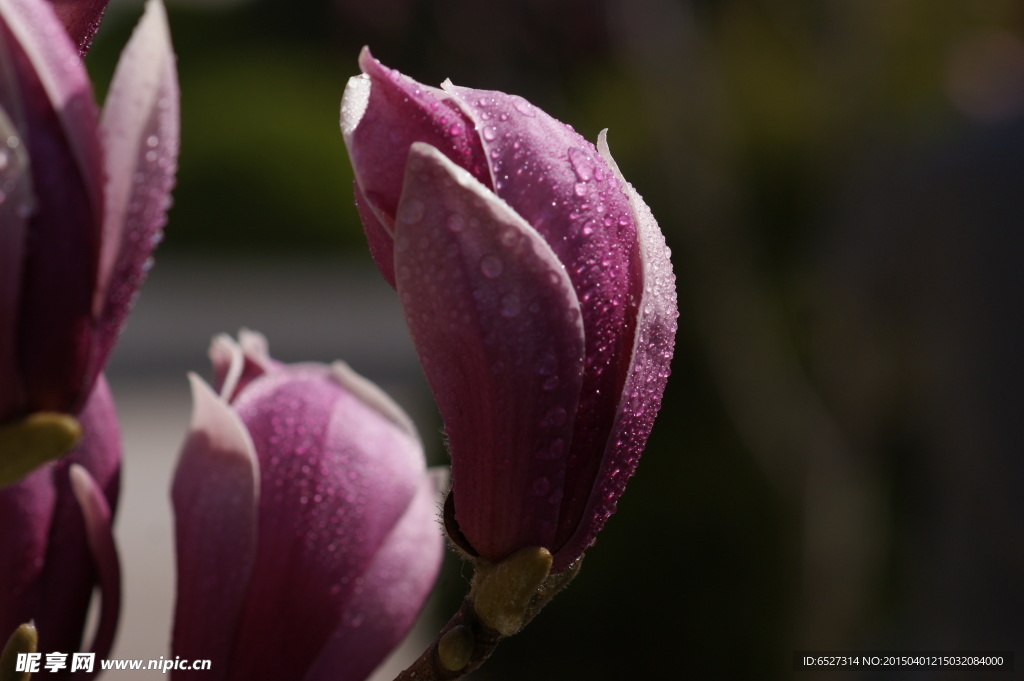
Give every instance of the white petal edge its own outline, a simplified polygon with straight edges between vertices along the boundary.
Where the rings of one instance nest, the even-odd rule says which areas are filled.
[[[356,372],[346,363],[342,361],[335,361],[331,366],[332,375],[339,384],[367,406],[373,409],[400,428],[413,439],[420,443],[419,434],[412,420],[407,414],[390,396],[374,383]]]
[[[167,154],[176,160],[178,141],[178,91],[175,62],[165,8],[160,0],[147,0],[144,13],[119,59],[100,120],[100,133],[104,145],[106,178],[103,238],[93,313],[98,317],[106,301],[108,287],[119,256],[130,205],[139,186],[135,175],[140,171],[139,160],[146,157],[142,150],[151,132],[148,124],[159,108],[164,107],[161,124],[165,127],[152,152]],[[153,196],[145,196],[145,201],[155,200]]]

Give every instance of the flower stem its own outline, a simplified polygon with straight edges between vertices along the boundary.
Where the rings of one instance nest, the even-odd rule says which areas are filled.
[[[564,572],[550,575],[551,555],[546,549],[534,547],[522,550],[498,563],[492,564],[482,560],[477,561],[470,592],[437,637],[418,659],[397,677],[394,681],[454,681],[479,668],[491,655],[501,640],[515,634],[528,624],[555,595],[569,584],[578,572],[582,559],[578,560]]]

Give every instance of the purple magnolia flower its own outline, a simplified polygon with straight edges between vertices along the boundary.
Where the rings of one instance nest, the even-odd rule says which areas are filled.
[[[421,443],[408,417],[382,391],[340,363],[283,365],[269,358],[264,337],[243,331],[238,344],[223,335],[211,347],[217,392],[192,375],[194,406],[191,431],[183,447],[173,487],[177,542],[178,590],[172,652],[182,658],[211,660],[211,671],[174,672],[176,678],[258,681],[262,679],[363,680],[405,635],[425,601],[439,569],[444,544],[436,520],[434,480],[425,472]]]
[[[174,175],[178,144],[178,88],[165,14],[158,0],[152,0],[120,59],[102,114],[98,113],[78,49],[46,0],[0,0],[0,424],[41,410],[76,414],[91,392],[113,346],[147,270],[150,255],[160,237]],[[87,7],[67,20],[94,21],[102,9],[86,2]],[[87,42],[92,35],[85,29],[77,39]]]
[[[453,486],[445,511],[451,538],[471,552],[494,562],[528,545],[548,548],[554,556],[553,572],[565,570],[590,545],[614,507],[638,461],[659,406],[669,371],[677,319],[675,284],[665,240],[644,201],[621,176],[601,133],[597,147],[519,96],[442,84],[441,89],[424,86],[380,64],[365,49],[358,60],[364,74],[350,80],[342,104],[341,124],[356,178],[357,204],[372,253],[384,277],[397,289],[414,343],[443,418],[451,455]]]
[[[117,419],[109,389],[101,376],[79,417],[84,436],[75,449],[61,460],[43,465],[13,485],[0,488],[0,639],[5,641],[19,625],[34,619],[38,629],[40,653],[80,651],[88,607],[95,587],[101,588],[100,618],[89,649],[102,659],[109,654],[117,623],[120,604],[120,574],[111,527],[118,494],[121,447]],[[53,678],[69,678],[70,665]]]

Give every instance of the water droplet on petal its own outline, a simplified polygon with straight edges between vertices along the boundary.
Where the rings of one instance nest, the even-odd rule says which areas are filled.
[[[511,318],[516,316],[520,313],[521,305],[519,298],[513,294],[507,294],[501,298],[500,313],[504,318]]]
[[[465,221],[463,217],[456,213],[452,213],[446,220],[446,225],[449,230],[453,232],[461,232],[465,226]]]
[[[503,265],[500,259],[494,255],[485,255],[480,262],[480,268],[485,277],[493,279],[501,275],[503,269]]]
[[[511,96],[514,109],[524,116],[535,117],[535,111],[533,106],[523,98],[518,96]]]
[[[584,151],[575,147],[571,147],[568,151],[569,160],[579,180],[583,182],[587,182],[593,177],[594,169],[594,163]]]

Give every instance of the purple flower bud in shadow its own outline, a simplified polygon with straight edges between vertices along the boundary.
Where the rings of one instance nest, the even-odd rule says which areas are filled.
[[[307,681],[355,681],[365,678],[401,640],[420,611],[437,575],[443,551],[435,501],[436,483],[426,471],[420,441],[410,420],[382,391],[340,363],[283,365],[269,358],[264,337],[243,331],[237,344],[226,336],[216,338],[211,349],[217,392],[192,375],[194,406],[191,430],[183,447],[172,490],[176,521],[178,586],[172,653],[183,658],[212,660],[210,671],[174,672],[175,679],[254,681],[285,678]]]
[[[98,624],[89,647],[100,659],[109,656],[120,609],[120,573],[112,532],[112,522],[118,494],[121,448],[117,417],[107,384],[101,376],[79,417],[83,434],[78,446],[59,461],[45,464],[14,484],[0,489],[0,639],[6,640],[18,625],[34,619],[39,632],[40,653],[80,651],[88,609],[94,588],[99,587],[101,595]],[[70,678],[69,666],[53,678]]]
[[[554,554],[553,572],[561,572],[583,554],[610,515],[635,468],[660,404],[669,371],[678,316],[674,276],[663,236],[643,200],[621,176],[601,133],[597,147],[519,96],[442,84],[441,89],[424,86],[378,63],[365,49],[358,60],[364,74],[350,80],[342,102],[341,125],[355,174],[357,204],[373,257],[385,278],[397,289],[415,346],[444,421],[452,460],[453,488],[446,505],[446,520],[451,538],[468,551],[494,562],[528,545],[546,547]]]
[[[149,266],[149,258],[162,232],[174,174],[178,147],[178,87],[165,14],[158,0],[152,0],[121,56],[102,114],[97,111],[84,65],[63,24],[46,0],[0,0],[0,424],[41,410],[75,414],[82,407],[106,361]]]

